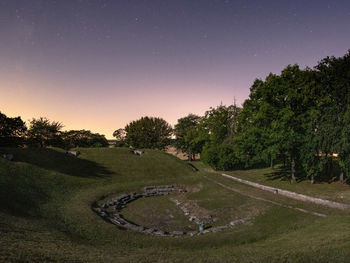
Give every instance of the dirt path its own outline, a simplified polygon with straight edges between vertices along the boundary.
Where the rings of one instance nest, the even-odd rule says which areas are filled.
[[[206,178],[206,179],[226,189],[240,194],[251,198],[257,200],[267,202],[277,206],[283,207],[296,210],[301,212],[309,214],[320,217],[326,217],[326,215],[324,214],[311,211],[296,207],[279,203],[271,200],[266,199],[249,194],[246,193],[242,191],[226,185],[204,175],[202,176]]]

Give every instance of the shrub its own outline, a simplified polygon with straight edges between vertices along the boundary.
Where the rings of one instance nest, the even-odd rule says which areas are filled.
[[[203,151],[201,155],[201,160],[205,163],[209,165],[216,170],[229,170],[242,168],[242,163],[240,159],[237,155],[232,146],[228,145],[221,145],[217,146],[212,146],[206,147]]]

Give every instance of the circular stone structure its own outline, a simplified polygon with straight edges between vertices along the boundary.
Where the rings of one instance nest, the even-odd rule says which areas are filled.
[[[182,231],[173,231],[169,232],[154,228],[149,228],[135,224],[125,219],[121,213],[121,210],[129,203],[137,200],[141,198],[145,198],[149,197],[165,195],[176,192],[179,193],[183,193],[188,192],[181,188],[177,187],[173,185],[163,185],[161,186],[150,186],[144,187],[144,193],[139,194],[135,193],[129,194],[124,194],[116,198],[111,199],[99,205],[95,201],[95,204],[91,208],[100,216],[111,223],[124,228],[134,231],[149,234],[160,236],[171,236],[171,237],[188,235],[191,236],[203,234],[211,232],[218,232],[225,229],[233,226],[240,223],[244,223],[247,219],[241,219],[233,221],[226,225],[214,227],[198,231],[190,231],[186,232]],[[192,221],[192,218],[196,218],[194,216],[190,216],[190,220]],[[202,222],[195,220],[199,225]]]

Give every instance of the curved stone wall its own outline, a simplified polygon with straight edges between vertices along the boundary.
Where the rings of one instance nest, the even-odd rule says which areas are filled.
[[[204,229],[202,225],[199,231],[191,231],[187,232],[181,231],[175,231],[169,232],[154,228],[149,228],[135,224],[125,219],[121,213],[121,210],[129,203],[138,199],[156,196],[167,195],[176,192],[185,194],[186,190],[177,187],[173,185],[164,185],[162,186],[150,186],[144,187],[144,193],[139,194],[135,193],[129,194],[124,194],[116,198],[107,201],[99,205],[95,203],[92,208],[95,212],[103,218],[111,223],[124,228],[134,231],[149,234],[160,236],[173,236],[171,237],[188,235],[191,236],[203,234],[213,232],[217,232],[247,221],[249,219],[240,219],[233,221],[226,225],[208,228],[209,229]],[[191,221],[195,218],[186,211],[185,215],[189,216]],[[202,222],[195,220],[200,226]]]

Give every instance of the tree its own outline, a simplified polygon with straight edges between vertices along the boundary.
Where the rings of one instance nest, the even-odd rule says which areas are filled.
[[[275,161],[281,160],[290,167],[290,176],[292,181],[307,177],[313,183],[316,178],[334,178],[339,175],[339,181],[344,181],[344,176],[350,177],[350,50],[346,55],[340,58],[330,57],[325,58],[312,70],[308,68],[301,70],[298,65],[290,65],[283,69],[280,75],[270,74],[263,80],[255,80],[250,90],[249,98],[244,102],[242,111],[238,111],[238,117],[233,118],[234,122],[229,122],[230,111],[221,105],[215,109],[210,109],[200,123],[200,136],[206,140],[206,144],[201,155],[204,159],[208,159],[214,167],[230,167],[229,162],[237,164],[239,160],[248,168],[260,163],[272,167]]]
[[[193,114],[189,114],[188,116],[178,119],[178,123],[175,126],[174,130],[176,137],[175,143],[175,147],[188,155],[188,160],[191,161],[195,159],[195,155],[201,152],[204,142],[203,140],[199,140],[199,123],[202,117]]]
[[[340,175],[340,181],[344,181],[344,175],[350,176],[350,135],[349,131],[350,101],[350,51],[341,58],[327,57],[320,62],[315,68],[317,72],[317,81],[319,90],[323,95],[321,103],[323,101],[322,114],[320,120],[320,127],[322,143],[322,150],[325,155],[337,152],[338,154],[338,163],[341,170]],[[326,169],[329,174],[332,169],[333,165],[333,160],[331,156],[327,158]]]
[[[25,133],[27,129],[25,124],[20,117],[10,118],[8,117],[4,114],[0,112],[0,146],[16,146],[23,145]]]
[[[106,147],[109,145],[107,140],[104,135],[103,135],[96,133],[92,133],[91,131],[87,130],[69,130],[71,131],[62,132],[60,136],[62,140],[63,146],[66,150],[67,149],[78,147]]]
[[[238,125],[238,116],[241,110],[236,104],[228,106],[222,105],[215,108],[210,108],[210,110],[206,112],[204,118],[202,118],[200,124],[200,128],[204,134],[203,133],[202,137],[207,137],[208,143],[209,144],[217,145],[223,143],[230,143],[237,131]]]
[[[172,129],[170,125],[162,118],[150,117],[145,116],[138,120],[130,122],[125,128],[126,135],[125,138],[126,143],[131,146],[137,148],[163,149],[170,144],[170,137],[172,133]]]
[[[300,149],[304,142],[305,131],[303,126],[304,114],[308,105],[303,102],[304,98],[302,92],[308,79],[306,77],[307,71],[301,71],[297,65],[292,66],[287,66],[282,72],[280,76],[271,74],[264,81],[258,80],[253,84],[249,98],[244,104],[242,115],[240,118],[243,122],[242,128],[240,132],[244,134],[242,138],[246,141],[254,142],[249,149],[252,149],[253,155],[273,165],[273,159],[276,159],[279,154],[287,157],[290,162],[291,180],[296,181],[296,169],[301,166],[300,157]],[[247,157],[252,153],[246,152]],[[243,147],[246,144],[242,143]]]
[[[272,123],[273,127],[273,131],[278,139],[279,147],[280,151],[285,153],[290,158],[291,179],[294,183],[296,180],[296,174],[297,168],[301,166],[300,151],[302,144],[303,146],[305,133],[303,124],[304,120],[304,114],[307,110],[308,105],[303,102],[304,98],[302,92],[305,86],[305,81],[307,81],[305,74],[301,69],[300,71],[298,64],[293,66],[287,66],[282,72],[280,78],[280,91],[284,99],[283,105],[279,105],[277,119]]]
[[[238,127],[238,119],[241,109],[235,104],[228,106],[222,105],[215,108],[210,108],[210,110],[206,112],[204,117],[201,120],[199,125],[198,140],[204,142],[203,150],[201,154],[201,159],[206,163],[210,165],[214,165],[213,168],[218,169],[226,169],[231,165],[228,165],[228,161],[234,157],[232,142],[233,138],[237,135]],[[229,155],[229,158],[224,157],[225,153]],[[222,160],[224,164],[220,164],[221,162],[220,158],[225,158]],[[213,157],[216,153],[217,157]],[[216,162],[216,158],[220,159]]]
[[[113,133],[113,137],[117,138],[116,139],[116,144],[114,144],[118,147],[126,146],[126,142],[125,141],[126,137],[126,133],[125,129],[120,128],[120,129],[115,130]]]
[[[46,118],[42,117],[41,117],[37,119],[33,118],[30,122],[30,126],[27,135],[28,133],[28,138],[31,145],[36,146],[36,145],[40,147],[53,146],[58,146],[62,144],[61,137],[60,138],[61,132],[60,130],[64,127],[63,126],[60,122],[51,121]]]
[[[272,91],[271,87],[267,88],[266,81],[265,82],[257,78],[250,89],[250,94],[248,99],[244,102],[242,110],[238,117],[238,134],[232,143],[239,149],[240,155],[244,157],[244,166],[248,168],[264,162],[272,164],[273,166],[273,159],[277,156],[278,149],[268,147],[274,144],[273,143],[275,136],[272,132],[271,123],[277,115],[271,101],[269,101]],[[270,74],[266,79],[272,82],[276,79],[277,75]]]

